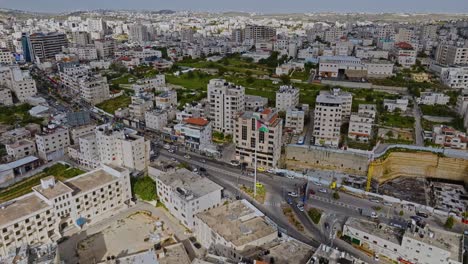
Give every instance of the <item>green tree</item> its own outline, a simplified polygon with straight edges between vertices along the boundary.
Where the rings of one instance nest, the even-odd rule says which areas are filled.
[[[148,176],[146,176],[133,180],[133,193],[138,197],[143,200],[147,201],[151,201],[157,199],[156,192],[156,183]]]
[[[315,208],[311,208],[308,212],[309,217],[312,219],[313,223],[318,224],[319,224],[322,214],[322,213],[319,209]]]
[[[333,198],[333,199],[337,200],[340,199],[340,196],[338,192],[336,191],[335,191],[332,196]]]
[[[444,225],[447,229],[452,229],[455,223],[453,216],[449,216],[446,221]]]
[[[280,78],[282,83],[287,85],[291,83],[290,77],[287,75],[281,75]]]
[[[403,216],[404,215],[404,211],[402,210],[400,210],[399,215],[399,216]]]

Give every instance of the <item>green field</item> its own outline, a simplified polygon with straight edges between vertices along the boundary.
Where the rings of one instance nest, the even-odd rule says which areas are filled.
[[[43,120],[42,118],[37,118],[30,115],[28,111],[33,107],[28,104],[22,104],[15,106],[0,106],[0,123],[4,124],[13,125],[17,123],[23,126],[29,123],[34,123],[41,124]]]
[[[434,116],[447,117],[456,117],[457,115],[457,113],[447,106],[443,105],[421,105],[420,107],[423,114],[424,115]]]
[[[380,117],[380,121],[383,126],[393,127],[404,128],[413,128],[415,120],[414,117],[404,116],[399,115],[401,114],[395,113],[382,113]]]
[[[224,58],[216,62],[207,61],[202,59],[188,59],[177,63],[176,65],[179,66],[189,67],[203,69],[216,69],[222,72],[228,72],[243,73],[248,75],[252,74],[257,75],[268,75],[272,73],[273,69],[264,65],[254,63],[246,59],[241,58],[240,55],[232,55],[232,56]]]
[[[108,113],[113,114],[120,108],[128,107],[128,106],[131,102],[131,97],[127,95],[121,95],[121,96],[107,100],[95,106],[97,107]]]
[[[0,189],[0,203],[17,198],[28,193],[32,192],[31,188],[40,184],[40,179],[50,176],[54,176],[57,180],[64,181],[84,173],[85,172],[77,168],[70,168],[70,166],[59,163],[45,169],[40,173],[4,189]]]

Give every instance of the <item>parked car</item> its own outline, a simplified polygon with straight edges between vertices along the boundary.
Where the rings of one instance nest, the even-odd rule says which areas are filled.
[[[422,218],[418,216],[414,215],[415,216],[410,216],[411,219],[417,222],[422,220]]]
[[[322,184],[320,182],[316,181],[314,181],[313,184],[317,186],[322,186]]]
[[[294,179],[294,176],[289,174],[288,174],[285,176],[289,179]]]
[[[422,212],[416,212],[416,215],[420,217],[427,218],[430,216],[426,213]]]
[[[304,205],[300,203],[299,204],[298,202],[297,207],[299,210],[299,211],[303,212],[304,210]]]
[[[168,149],[169,154],[170,153],[174,153],[175,151],[172,149]]]
[[[235,160],[231,160],[230,163],[230,165],[235,166],[239,166],[240,165],[239,161]]]
[[[288,196],[294,197],[298,197],[298,194],[295,192],[288,192]]]
[[[327,193],[327,190],[323,188],[322,188],[318,190],[320,191],[319,192],[323,193]]]
[[[259,167],[258,166],[257,171],[261,172],[265,172],[267,170],[263,167]]]
[[[202,163],[206,163],[206,160],[204,159],[201,160]]]
[[[187,154],[183,156],[185,157],[183,158],[190,159],[191,159],[191,156]]]
[[[273,173],[271,174],[275,173],[275,170],[271,168],[267,169],[268,174],[269,173]]]

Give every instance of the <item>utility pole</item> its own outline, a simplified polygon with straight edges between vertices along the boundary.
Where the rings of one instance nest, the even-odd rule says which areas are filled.
[[[259,139],[259,132],[257,129],[257,139],[255,143],[255,147],[254,162],[254,199],[255,199],[257,192],[256,180],[257,178],[257,151]]]

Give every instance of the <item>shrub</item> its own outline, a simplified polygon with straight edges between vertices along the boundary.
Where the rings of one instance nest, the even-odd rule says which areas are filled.
[[[455,223],[454,224],[454,220],[453,216],[449,216],[446,221],[444,225],[447,229],[452,229]]]
[[[322,213],[319,209],[313,208],[311,208],[308,212],[309,217],[312,219],[313,223],[318,224],[320,221],[322,214]]]
[[[156,199],[156,185],[154,181],[148,176],[145,176],[134,180],[133,189],[133,193],[139,197],[141,199],[147,201],[151,201]]]

